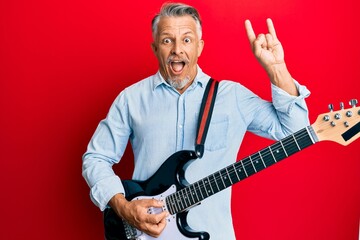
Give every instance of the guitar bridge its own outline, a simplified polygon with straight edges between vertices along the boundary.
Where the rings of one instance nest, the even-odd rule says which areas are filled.
[[[126,239],[131,240],[137,240],[137,232],[136,228],[133,227],[129,224],[123,219],[122,220],[123,224],[126,237]]]

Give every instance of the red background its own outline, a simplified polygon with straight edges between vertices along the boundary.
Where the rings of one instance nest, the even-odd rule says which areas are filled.
[[[1,211],[0,239],[103,239],[101,213],[90,201],[88,188],[81,176],[81,157],[92,134],[100,120],[104,118],[112,101],[123,88],[157,71],[157,62],[151,51],[150,21],[161,5],[162,1],[65,0],[61,1],[33,0],[0,1],[0,110],[1,196],[0,205]],[[328,103],[333,103],[338,110],[340,102],[359,97],[360,57],[359,39],[360,5],[356,0],[329,1],[299,0],[295,1],[273,0],[265,1],[243,0],[202,1],[186,1],[199,9],[203,19],[205,48],[199,62],[203,70],[217,79],[232,79],[240,82],[264,98],[270,99],[269,82],[264,72],[251,54],[243,23],[246,18],[252,19],[255,32],[266,31],[265,19],[269,16],[273,19],[279,38],[284,46],[288,67],[294,77],[307,86],[313,92],[308,101],[311,122],[315,121],[317,115],[326,112]],[[233,210],[237,239],[299,239],[358,240],[360,208],[360,139],[347,147],[330,142],[322,142],[233,187]],[[266,146],[272,142],[248,134],[238,156],[242,158]],[[132,169],[120,164],[116,170],[123,176],[129,176]],[[131,158],[129,151],[126,157]]]

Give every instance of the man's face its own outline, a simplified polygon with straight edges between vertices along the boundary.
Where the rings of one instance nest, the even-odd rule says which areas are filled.
[[[197,61],[202,51],[204,43],[203,40],[199,39],[196,22],[191,16],[183,16],[181,17],[162,17],[158,24],[158,29],[152,45],[153,50],[159,62],[160,72],[164,79],[181,93],[192,83],[197,73]]]

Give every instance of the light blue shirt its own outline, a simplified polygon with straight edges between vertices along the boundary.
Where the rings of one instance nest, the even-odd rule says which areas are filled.
[[[133,179],[140,180],[145,180],[152,176],[165,160],[176,151],[183,150],[194,150],[198,116],[201,102],[205,87],[210,77],[198,67],[198,73],[194,81],[183,94],[179,94],[176,90],[166,83],[159,72],[156,74],[130,86],[120,93],[112,105],[106,118],[100,122],[88,146],[87,152],[83,156],[83,166],[82,173],[90,188],[90,195],[93,202],[102,210],[106,208],[109,201],[116,193],[125,193],[120,178],[112,171],[112,165],[118,163],[122,157],[129,139],[133,149],[135,165]],[[295,82],[299,92],[299,97],[292,96],[272,84],[272,103],[265,101],[240,84],[235,82],[224,80],[220,82],[213,114],[205,144],[205,152],[203,158],[195,160],[186,170],[186,178],[191,183],[211,174],[235,162],[245,132],[249,131],[261,136],[278,140],[304,127],[309,124],[307,107],[304,100],[310,93],[306,88]],[[235,239],[231,215],[231,189],[229,188],[204,200],[202,204],[191,209],[187,218],[190,227],[198,231],[206,231],[210,233],[211,239]]]

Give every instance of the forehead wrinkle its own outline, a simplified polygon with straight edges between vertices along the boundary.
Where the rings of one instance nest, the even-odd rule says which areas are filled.
[[[168,36],[175,37],[177,35],[176,32],[178,33],[179,36],[192,35],[196,35],[196,34],[193,30],[188,28],[188,27],[181,28],[183,27],[181,27],[177,29],[171,27],[169,27],[173,29],[171,29],[165,28],[167,29],[162,30],[159,32],[159,36]],[[187,29],[184,29],[185,28]]]

